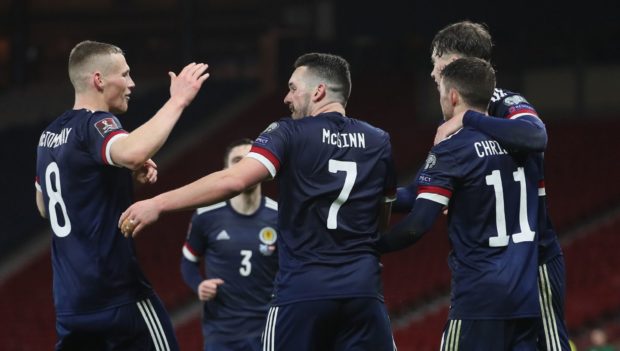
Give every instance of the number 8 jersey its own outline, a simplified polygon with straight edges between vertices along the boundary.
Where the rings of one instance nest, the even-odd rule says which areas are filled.
[[[256,139],[248,156],[260,161],[278,181],[279,197],[279,270],[276,280],[274,304],[280,305],[299,301],[330,298],[367,297],[383,298],[381,292],[380,261],[374,245],[379,238],[378,217],[383,202],[394,198],[396,182],[389,135],[365,122],[343,116],[338,113],[324,113],[316,116],[297,120],[285,119],[273,123]]]
[[[115,140],[126,135],[117,118],[108,112],[94,112],[84,109],[66,111],[46,128],[41,135],[37,149],[36,188],[43,193],[45,207],[53,233],[52,248],[53,290],[55,307],[58,315],[90,312],[121,305],[146,297],[152,289],[138,266],[132,239],[123,237],[116,225],[121,212],[132,203],[132,179],[129,169],[115,167],[110,156],[110,147]]]
[[[537,285],[537,247],[538,235],[535,231],[538,219],[538,184],[542,177],[541,154],[519,154],[509,153],[496,141],[476,130],[466,127],[433,147],[417,177],[418,197],[433,201],[448,206],[448,233],[452,248],[449,259],[452,276],[450,319],[505,319],[533,317],[540,315]]]

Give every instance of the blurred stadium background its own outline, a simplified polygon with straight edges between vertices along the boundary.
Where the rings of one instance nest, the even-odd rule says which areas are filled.
[[[33,186],[36,144],[41,129],[74,101],[66,70],[68,52],[79,41],[89,39],[110,42],[124,48],[136,85],[128,113],[120,118],[129,131],[151,117],[168,96],[167,73],[195,60],[209,62],[212,75],[155,160],[160,166],[160,180],[155,187],[136,189],[138,199],[171,189],[219,168],[226,143],[240,137],[255,137],[272,121],[289,114],[282,102],[294,58],[308,51],[325,51],[343,55],[352,63],[353,89],[347,114],[373,123],[390,132],[401,184],[406,183],[426,156],[441,116],[431,72],[429,45],[434,33],[448,23],[464,19],[488,23],[496,44],[494,56],[499,86],[523,93],[538,109],[548,128],[547,185],[551,212],[562,241],[567,267],[567,320],[573,341],[581,351],[588,348],[590,330],[604,329],[612,343],[620,344],[620,239],[617,232],[620,225],[620,169],[617,131],[620,126],[620,26],[617,19],[618,8],[595,6],[577,9],[544,2],[487,3],[406,1],[359,2],[351,0],[110,0],[90,1],[68,0],[1,0],[0,5],[0,158],[3,168],[0,186],[0,350],[52,350],[55,338],[49,248],[51,233],[36,211]],[[415,248],[383,257],[385,293],[399,350],[437,350],[448,307],[449,275],[446,259],[449,248],[443,219]],[[192,292],[182,282],[179,271],[181,250],[190,212],[167,215],[137,239],[139,257],[147,274],[172,315],[182,350],[201,350],[200,309]],[[266,193],[277,198],[274,184],[267,184]]]

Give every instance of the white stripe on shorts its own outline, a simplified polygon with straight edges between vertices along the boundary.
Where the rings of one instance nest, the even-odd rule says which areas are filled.
[[[155,347],[156,351],[171,351],[166,337],[156,312],[153,306],[150,301],[147,299],[142,301],[137,302],[138,307],[147,326],[151,335],[152,340]]]
[[[263,351],[275,351],[275,330],[278,311],[279,307],[275,306],[270,308],[268,312],[267,321],[263,335]]]
[[[539,281],[539,300],[541,308],[541,314],[544,330],[546,346],[548,351],[561,351],[561,347],[555,314],[553,308],[553,296],[550,282],[548,274],[547,265],[545,264],[539,266],[539,273],[538,277]]]

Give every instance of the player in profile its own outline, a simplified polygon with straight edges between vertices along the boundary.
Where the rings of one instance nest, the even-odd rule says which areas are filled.
[[[275,277],[278,267],[276,246],[277,238],[277,203],[273,200],[261,195],[261,185],[257,184],[227,201],[199,208],[192,217],[188,236],[183,248],[181,270],[185,283],[198,294],[199,300],[204,301],[202,319],[202,327],[205,351],[261,351],[261,335],[264,328]],[[225,153],[224,162],[225,168],[232,166],[249,153],[253,141],[249,139],[240,139],[229,144]],[[200,259],[204,259],[206,278],[200,272]]]
[[[438,128],[435,142],[439,142],[465,125],[478,129],[491,136],[509,150],[536,151],[544,151],[547,141],[546,129],[534,107],[520,94],[505,89],[495,88],[488,110],[488,114],[500,118],[487,118],[478,113],[459,114]],[[539,244],[539,292],[541,304],[541,321],[539,329],[539,350],[554,351],[569,350],[569,338],[564,314],[565,298],[565,267],[563,255],[556,231],[548,214],[544,180],[541,181],[538,233],[540,233]],[[431,75],[435,76],[445,64],[461,57],[476,57],[490,61],[492,42],[490,33],[484,25],[468,21],[462,21],[447,26],[436,34],[431,46],[434,69]]]
[[[388,252],[409,246],[419,239],[429,229],[444,207],[448,205],[448,236],[453,248],[448,261],[452,274],[451,303],[449,318],[442,337],[441,350],[485,351],[516,350],[536,350],[536,329],[540,310],[537,293],[537,238],[534,230],[538,214],[538,182],[541,176],[541,154],[510,152],[488,135],[466,126],[432,148],[416,179],[418,194],[411,213],[381,238],[379,245],[381,252]],[[495,72],[488,62],[475,58],[460,58],[446,65],[439,76],[439,88],[441,108],[446,120],[457,114],[469,110],[485,113],[495,85]]]
[[[277,178],[279,188],[278,239],[279,266],[272,303],[268,314],[262,350],[374,350],[394,350],[390,323],[381,292],[381,269],[376,243],[379,237],[381,218],[385,219],[395,192],[395,179],[389,134],[363,121],[347,117],[345,111],[351,88],[349,65],[343,58],[332,54],[311,53],[300,56],[293,65],[295,69],[288,82],[289,91],[284,100],[291,110],[292,119],[283,119],[273,123],[256,139],[248,156],[228,169],[210,174],[188,185],[134,204],[120,217],[119,224],[127,235],[134,235],[158,219],[161,213],[215,203],[231,197],[268,178]]]
[[[69,76],[75,90],[75,102],[73,108],[64,112],[42,132],[37,149],[36,182],[36,202],[42,216],[48,218],[53,231],[52,246],[53,292],[56,314],[57,350],[177,350],[178,346],[167,312],[138,265],[133,242],[124,237],[115,224],[123,209],[132,202],[132,170],[139,181],[150,183],[156,182],[158,170],[151,158],[162,145],[185,108],[193,99],[208,76],[205,64],[191,64],[185,67],[178,76],[171,72],[170,98],[151,119],[131,133],[125,132],[115,114],[126,113],[131,92],[135,86],[122,50],[114,45],[85,40],[74,47],[69,57]]]

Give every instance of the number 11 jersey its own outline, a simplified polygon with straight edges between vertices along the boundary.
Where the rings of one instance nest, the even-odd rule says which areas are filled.
[[[256,139],[248,156],[260,161],[278,181],[279,197],[279,271],[276,279],[274,305],[281,305],[294,302],[321,299],[357,297],[373,297],[382,300],[380,257],[374,248],[379,236],[379,213],[384,201],[394,200],[396,181],[388,133],[365,122],[347,117],[337,113],[324,113],[316,116],[297,120],[283,119],[273,123]]]
[[[447,139],[433,147],[416,179],[418,197],[448,206],[448,233],[452,248],[449,258],[449,265],[452,273],[450,319],[509,319],[535,317],[540,315],[537,285],[537,243],[540,234],[534,232],[538,222],[538,185],[542,177],[542,154],[529,153],[517,154],[508,152],[497,142],[484,134],[469,127],[465,127]]]

